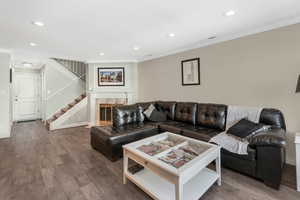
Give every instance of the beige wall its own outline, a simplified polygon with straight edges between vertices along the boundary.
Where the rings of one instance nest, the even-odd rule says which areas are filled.
[[[288,162],[294,164],[295,162],[295,157],[293,141],[295,131],[300,131],[300,94],[295,94],[297,78],[300,73],[300,24],[290,26],[238,39],[177,54],[139,63],[138,69],[139,83],[139,101],[158,100],[170,100],[221,103],[232,105],[239,105],[277,108],[283,111],[285,116],[289,133],[288,156]],[[201,86],[181,86],[181,61],[185,59],[195,58],[200,56],[201,74]]]

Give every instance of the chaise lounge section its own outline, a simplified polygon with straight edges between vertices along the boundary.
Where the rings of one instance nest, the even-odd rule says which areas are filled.
[[[113,112],[113,126],[103,127],[92,127],[91,132],[91,143],[92,147],[100,152],[113,162],[122,157],[122,145],[129,143],[148,137],[167,131],[189,137],[208,142],[213,137],[226,130],[227,105],[219,104],[208,104],[188,102],[168,102],[159,101],[155,102],[138,103],[133,105],[116,107]],[[273,126],[270,130],[261,132],[257,134],[249,140],[248,155],[241,155],[232,153],[222,148],[221,158],[223,167],[229,168],[264,181],[266,185],[278,189],[280,185],[282,172],[285,162],[285,142],[286,144],[285,133],[286,127],[283,115],[279,110],[264,108],[261,113],[259,123]],[[158,110],[165,113],[167,117],[167,121],[163,122],[150,122],[143,116],[143,111],[148,108],[152,103]]]

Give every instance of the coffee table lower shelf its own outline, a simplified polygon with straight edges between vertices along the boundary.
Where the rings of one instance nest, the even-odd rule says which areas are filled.
[[[126,177],[135,184],[151,196],[152,198],[162,200],[175,200],[175,185],[169,182],[147,169],[144,169],[139,172],[132,174],[130,172],[126,173]],[[197,200],[218,180],[219,176],[216,172],[205,167],[202,171],[183,186],[183,200]]]

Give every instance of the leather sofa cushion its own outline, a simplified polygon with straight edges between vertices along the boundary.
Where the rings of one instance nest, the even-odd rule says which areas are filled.
[[[166,122],[162,122],[159,124],[159,128],[162,132],[167,131],[172,133],[181,134],[182,130],[182,128],[185,124],[185,123],[174,121],[168,121]]]
[[[226,105],[218,104],[198,104],[197,113],[197,123],[195,124],[202,126],[219,130],[223,130],[224,131],[226,127],[227,107]]]
[[[213,137],[220,133],[218,130],[204,127],[198,126],[188,125],[184,125],[186,126],[182,127],[182,135],[185,136],[189,137],[203,141],[207,142]]]
[[[149,121],[156,122],[163,122],[167,120],[167,117],[165,113],[163,112],[161,112],[155,109],[154,111],[153,109],[153,111],[148,119]]]
[[[285,147],[286,145],[286,133],[284,129],[278,128],[272,128],[272,129],[264,131],[258,133],[254,136],[250,138],[249,139],[249,146],[255,148],[259,146],[266,146],[281,147]]]
[[[167,119],[172,120],[174,120],[175,112],[175,110],[176,102],[159,101],[157,102],[156,103],[156,107],[158,111],[163,112],[167,115]]]
[[[122,126],[116,127],[112,126],[98,127],[92,127],[91,133],[92,132],[98,136],[101,140],[107,142],[111,144],[121,144],[129,143],[132,141],[136,141],[140,139],[142,139],[151,135],[144,134],[150,131],[156,131],[157,127],[148,124],[140,123],[139,124],[135,123],[136,124],[129,124]]]
[[[196,117],[197,105],[196,103],[178,103],[176,104],[175,115],[175,121],[183,122],[188,123],[195,125],[196,121]]]
[[[222,167],[226,167],[242,173],[245,174],[252,176],[257,177],[257,161],[252,159],[255,158],[256,152],[254,151],[251,153],[245,156],[246,155],[239,155],[231,153],[223,149],[221,149],[221,155]]]
[[[91,127],[91,144],[94,149],[102,153],[104,156],[112,161],[116,161],[122,157],[123,153],[122,145],[123,145],[158,134],[159,132],[156,124],[147,124],[142,123],[138,124],[128,124],[123,126],[117,127],[110,126],[104,127]]]
[[[285,130],[286,130],[286,126],[284,117],[281,111],[276,109],[275,109],[266,108],[262,110],[260,117],[259,123],[266,124],[266,125],[270,125],[277,128],[281,128]]]
[[[128,124],[135,123],[139,123],[144,121],[144,119],[143,110],[141,106],[133,105],[127,105],[129,106],[124,106],[114,107],[113,112],[113,126],[117,127],[122,126]]]
[[[232,153],[222,148],[221,153],[222,151],[222,155],[226,154],[227,156],[231,156],[239,159],[251,161],[256,161],[256,151],[255,149],[248,146],[247,152],[249,153],[247,155],[243,155]]]

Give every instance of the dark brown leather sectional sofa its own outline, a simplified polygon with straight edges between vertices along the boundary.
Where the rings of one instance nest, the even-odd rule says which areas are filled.
[[[116,107],[113,113],[113,126],[103,127],[92,127],[91,132],[91,143],[92,147],[100,152],[110,160],[115,161],[122,157],[122,145],[132,142],[167,131],[208,142],[214,136],[220,133],[226,129],[227,106],[219,104],[209,104],[177,102],[168,102],[158,101],[156,102],[138,103],[133,105]],[[269,186],[278,189],[280,185],[282,171],[285,161],[285,142],[286,144],[285,133],[286,127],[283,115],[279,110],[273,109],[263,109],[260,118],[260,123],[273,126],[271,130],[261,132],[250,139],[248,149],[248,155],[238,155],[222,149],[222,153],[221,158],[223,167],[227,167],[262,180]],[[150,122],[145,119],[143,112],[151,103],[159,110],[166,114],[168,120],[164,122]]]

